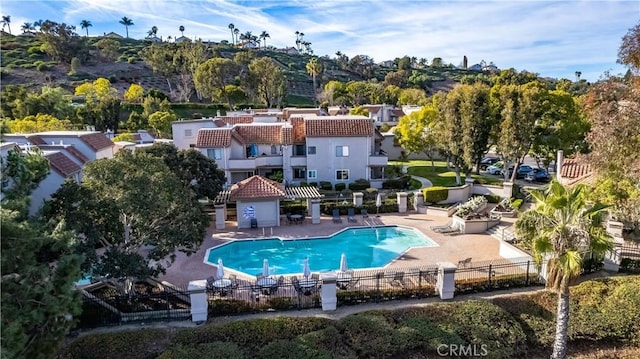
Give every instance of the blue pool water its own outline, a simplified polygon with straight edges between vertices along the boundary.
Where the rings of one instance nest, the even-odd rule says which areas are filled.
[[[308,258],[311,272],[333,271],[339,268],[341,253],[346,253],[349,269],[354,269],[383,267],[412,247],[428,247],[438,245],[415,229],[395,226],[387,226],[373,228],[349,228],[329,237],[282,240],[277,238],[265,239],[241,240],[228,243],[208,250],[204,261],[210,264],[217,264],[218,258],[223,259],[224,267],[251,275],[262,273],[263,260],[268,258],[270,273],[274,275],[303,273],[303,259]]]

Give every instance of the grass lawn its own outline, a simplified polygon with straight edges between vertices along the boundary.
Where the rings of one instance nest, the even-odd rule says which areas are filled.
[[[396,161],[389,161],[389,165],[394,165],[407,166],[409,174],[426,178],[430,180],[434,186],[438,186],[449,187],[456,186],[455,177],[455,172],[448,169],[444,161],[435,161],[435,168],[432,168],[430,160],[411,160],[406,162]],[[501,185],[503,179],[489,175],[480,175],[472,174],[471,177],[481,184]],[[464,174],[461,173],[462,181],[466,180]]]

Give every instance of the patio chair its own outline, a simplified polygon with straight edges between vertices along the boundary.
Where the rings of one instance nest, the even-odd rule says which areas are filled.
[[[319,275],[318,273],[314,273],[312,274],[311,275],[311,279],[313,279],[317,281],[321,280],[320,279]]]
[[[466,268],[471,262],[472,258],[471,257],[459,261],[458,263],[458,267],[462,268]]]
[[[338,208],[334,208],[332,214],[333,212],[333,223],[342,223],[342,218],[341,220],[339,210]]]
[[[302,289],[299,283],[299,281],[297,277],[293,277],[291,281],[292,281],[292,284],[297,294],[301,295],[304,294]]]
[[[214,288],[213,284],[216,280],[217,279],[213,276],[209,276],[206,281],[206,289],[209,291],[214,292],[215,290],[215,286]]]
[[[238,288],[239,286],[239,282],[236,275],[235,274],[231,274],[229,277],[229,278],[231,282],[231,288],[234,289]]]
[[[366,209],[361,209],[361,212],[362,218],[369,218],[369,217],[368,213]]]
[[[404,272],[395,272],[393,278],[390,283],[390,284],[395,287],[401,287],[401,288],[405,287],[404,274]]]
[[[357,223],[357,219],[355,217],[355,209],[353,208],[348,208],[348,222]]]
[[[294,223],[294,221],[291,216],[293,215],[291,213],[287,213],[286,215],[289,226],[290,225]]]

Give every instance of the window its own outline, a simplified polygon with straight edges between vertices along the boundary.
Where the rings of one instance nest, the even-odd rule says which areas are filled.
[[[222,149],[218,148],[213,148],[215,149],[207,149],[207,157],[208,157],[215,160],[222,160]]]
[[[184,136],[187,137],[191,137],[193,136],[192,129],[185,129],[184,132]]]
[[[314,146],[309,146],[307,149],[307,154],[316,154],[316,147]]]
[[[349,180],[349,170],[337,170],[336,173],[336,180],[340,180],[344,181]]]
[[[275,145],[271,145],[271,155],[277,155],[278,153],[277,147]]]
[[[306,156],[306,146],[304,145],[294,145],[294,151],[293,155],[296,156]]]
[[[308,179],[317,179],[317,170],[308,170],[307,175],[308,175]]]
[[[306,179],[306,168],[302,167],[297,167],[299,168],[293,168],[293,178],[296,179]]]
[[[196,146],[196,144],[189,144],[190,149],[191,148],[195,148]]]
[[[336,146],[336,157],[345,157],[349,156],[349,147],[347,146]]]

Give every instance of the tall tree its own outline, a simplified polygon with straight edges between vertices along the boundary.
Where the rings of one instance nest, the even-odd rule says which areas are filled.
[[[602,215],[606,207],[598,203],[588,203],[587,198],[587,186],[579,185],[572,188],[566,188],[554,180],[545,192],[531,191],[532,196],[535,201],[535,208],[524,212],[515,223],[517,237],[529,245],[537,263],[546,265],[546,287],[556,292],[558,296],[555,339],[551,358],[562,359],[566,358],[568,332],[570,295],[569,288],[576,280],[582,271],[582,259],[589,253],[601,256],[612,247],[611,237],[607,234],[602,225]]]
[[[9,31],[9,34],[11,34],[11,30],[10,26],[11,20],[11,16],[9,15],[3,15],[2,18],[2,28],[3,32],[6,26],[7,27]]]
[[[148,118],[148,122],[152,129],[157,133],[158,137],[163,138],[171,138],[171,123],[177,120],[177,116],[172,112],[159,112],[152,113]]]
[[[25,35],[26,34],[31,33],[32,30],[34,30],[34,26],[30,23],[29,22],[25,22],[21,27],[21,29]]]
[[[73,58],[77,58],[80,62],[84,62],[88,56],[88,50],[84,41],[78,35],[75,31],[76,27],[62,23],[61,24],[48,20],[43,23],[37,36],[42,43],[41,49],[54,59],[60,61],[70,64]]]
[[[86,37],[90,36],[89,35],[88,32],[88,28],[91,27],[92,27],[92,23],[90,21],[86,20],[81,20],[80,24],[82,29],[85,29],[86,31]]]
[[[125,26],[126,30],[126,35],[127,39],[129,37],[128,32],[128,27],[134,25],[133,20],[132,20],[125,16],[124,18],[123,16],[119,22],[119,23]]]
[[[439,145],[444,151],[448,158],[448,162],[454,165],[455,176],[457,185],[462,185],[461,175],[461,171],[467,170],[464,159],[464,136],[463,113],[464,95],[462,87],[457,87],[443,97],[437,96],[435,98],[441,122],[439,132],[441,135],[439,138]]]
[[[179,28],[180,33],[181,31],[181,35],[183,38],[184,34],[185,28],[182,24]]]
[[[153,157],[146,153],[121,150],[111,159],[100,159],[86,165],[82,184],[67,183],[53,195],[45,210],[45,218],[54,222],[66,218],[65,228],[75,230],[79,237],[78,249],[83,251],[93,263],[94,275],[110,281],[125,293],[129,293],[134,279],[157,275],[173,262],[176,250],[189,254],[194,253],[202,242],[209,220],[199,207],[195,197],[170,170],[161,159]],[[149,191],[148,188],[162,188],[162,191]],[[148,251],[141,252],[142,247],[152,248]]]
[[[619,48],[617,62],[621,64],[627,65],[631,69],[637,72],[640,68],[640,22],[626,33],[622,39],[622,42]]]
[[[323,70],[322,64],[318,62],[318,58],[316,57],[312,57],[306,65],[306,70],[308,74],[312,76],[313,87],[314,91],[314,102],[316,101],[317,87],[317,85],[316,80],[317,76],[321,74]]]
[[[235,36],[235,40],[234,44],[238,45],[238,39],[240,32],[241,31],[237,28],[236,27],[233,31],[233,33]]]
[[[400,118],[394,133],[400,144],[408,153],[425,153],[432,163],[432,168],[435,169],[434,157],[437,153],[438,121],[439,119],[435,101],[424,106],[418,111],[411,112],[407,115]]]
[[[496,119],[492,115],[490,107],[489,94],[490,90],[488,86],[478,83],[471,85],[461,85],[463,99],[462,106],[460,110],[462,118],[462,135],[463,157],[466,169],[471,169],[474,165],[478,174],[480,162],[489,149],[490,145],[490,136],[495,132]]]
[[[284,73],[278,65],[271,59],[267,57],[263,57],[252,61],[253,62],[248,66],[253,80],[257,95],[268,108],[270,108],[274,105],[282,106],[286,98],[286,81]]]
[[[197,198],[205,198],[214,199],[222,189],[226,181],[223,171],[218,168],[215,160],[208,158],[198,151],[193,149],[185,150],[178,150],[173,144],[157,143],[152,146],[146,147],[139,150],[161,159],[182,182],[185,187],[191,189],[195,194]]]
[[[236,42],[235,41],[234,35],[235,25],[232,23],[231,22],[228,26],[229,30],[230,29],[232,40],[232,44],[234,44],[234,46]]]
[[[535,138],[536,121],[541,117],[544,110],[542,103],[544,99],[546,90],[537,82],[532,82],[524,85],[515,85],[493,86],[492,91],[492,103],[494,114],[498,116],[498,120],[500,124],[499,135],[497,142],[497,149],[507,164],[514,164],[514,170],[509,179],[509,171],[504,171],[504,181],[514,181],[517,167],[523,161],[524,157],[530,150]],[[504,168],[508,168],[506,163]]]
[[[263,44],[263,48],[266,49],[266,39],[269,38],[270,38],[270,34],[263,30],[259,37],[262,40]]]
[[[157,35],[158,28],[154,24],[148,32],[148,37],[156,37]]]
[[[74,317],[81,313],[81,294],[73,287],[73,283],[80,278],[80,264],[84,258],[71,253],[70,247],[73,240],[67,232],[58,231],[53,235],[44,231],[41,226],[27,219],[29,196],[49,171],[48,161],[36,150],[24,153],[11,149],[2,162],[2,178],[12,185],[2,189],[4,195],[0,203],[0,220],[1,250],[1,320],[3,332],[0,342],[0,349],[3,357],[14,358],[48,358],[55,355],[60,343],[74,325]]]
[[[232,108],[231,101],[229,96],[225,89],[225,86],[231,84],[233,81],[234,76],[237,72],[237,66],[232,60],[223,58],[212,58],[203,63],[198,68],[194,80],[197,89],[204,95],[214,100],[218,100],[222,99],[226,101],[229,108]]]
[[[153,43],[140,51],[140,55],[148,65],[152,68],[154,72],[158,73],[166,79],[169,90],[172,95],[173,89],[171,84],[171,80],[176,73],[176,68],[173,59],[176,48],[175,49],[176,44],[171,44],[171,46],[165,46],[161,44],[157,44]]]

